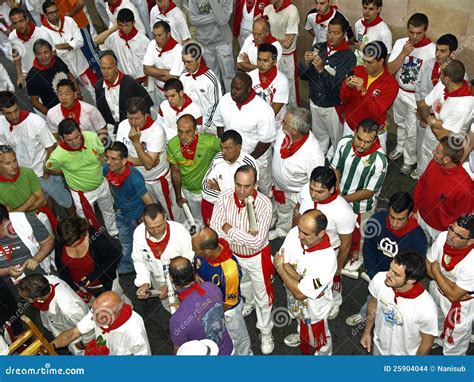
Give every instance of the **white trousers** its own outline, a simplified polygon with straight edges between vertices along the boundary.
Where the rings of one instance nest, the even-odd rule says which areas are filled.
[[[435,149],[439,142],[433,133],[429,126],[424,129],[424,134],[422,138],[421,146],[418,152],[419,158],[418,165],[417,170],[418,168],[418,176],[421,176],[425,171],[429,163],[433,158],[433,150]]]
[[[96,202],[101,210],[105,225],[109,234],[112,236],[118,235],[118,230],[116,226],[115,215],[113,207],[113,198],[110,191],[108,182],[106,178],[104,178],[102,183],[99,187],[92,191],[86,192],[84,194],[91,206]],[[78,216],[85,218],[83,209],[78,192],[71,189],[71,194]]]
[[[253,355],[251,348],[251,342],[242,312],[243,308],[243,302],[240,302],[235,308],[228,310],[224,313],[226,327],[229,334],[233,342],[234,347],[235,355]]]
[[[295,57],[292,53],[288,55],[282,55],[279,65],[279,70],[285,74],[288,79],[289,85],[289,96],[288,105],[295,107],[297,106],[297,98],[296,81],[295,72],[296,68]]]
[[[323,108],[316,105],[310,100],[310,108],[312,119],[312,131],[325,155],[327,154],[330,143],[335,148],[342,136],[342,127],[337,113],[334,107]]]
[[[167,212],[170,219],[184,224],[185,218],[184,214],[181,208],[177,205],[174,190],[172,185],[170,173],[168,172],[165,177],[166,182],[168,183],[169,192],[168,196],[163,188],[161,182],[158,180],[149,181],[145,181],[146,188],[150,193],[153,199],[158,202],[164,207]],[[167,197],[171,203],[171,212],[167,201],[166,201]]]
[[[271,189],[273,181],[271,170],[272,157],[273,153],[273,148],[271,145],[264,154],[259,157],[256,161],[258,168],[259,174],[258,186],[258,190],[264,194],[270,197],[271,193]]]
[[[286,237],[289,231],[292,227],[293,213],[295,207],[298,201],[297,199],[298,193],[285,192],[285,203],[281,204],[275,201],[274,201],[273,205],[276,211],[277,217],[275,228],[278,232],[280,237]]]
[[[194,219],[198,230],[204,226],[202,219],[201,207],[202,195],[201,193],[195,194],[186,189],[182,188],[182,193],[185,199],[187,200],[189,208]],[[186,219],[184,223],[189,229],[189,225]],[[184,217],[184,211],[183,214]]]
[[[427,238],[428,242],[430,246],[437,237],[441,231],[439,231],[435,229],[430,226],[426,222],[422,217],[419,211],[418,210],[417,219],[419,225],[423,230]]]
[[[231,42],[221,44],[212,46],[205,46],[203,49],[203,53],[207,66],[215,73],[218,78],[220,78],[224,86],[225,93],[230,92],[232,80],[235,74],[235,69],[232,51],[232,42]]]
[[[414,165],[417,159],[416,152],[417,129],[416,104],[414,93],[409,93],[401,89],[400,89],[396,99],[395,100],[393,106],[393,114],[395,123],[397,126],[397,143],[396,150],[399,152],[403,152],[403,160],[405,165]]]

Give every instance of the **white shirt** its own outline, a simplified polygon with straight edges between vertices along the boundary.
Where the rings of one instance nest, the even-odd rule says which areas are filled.
[[[264,99],[270,106],[274,103],[280,103],[284,104],[283,106],[275,117],[277,131],[281,131],[284,116],[285,116],[289,99],[289,83],[285,74],[278,70],[275,78],[267,88],[263,88],[260,81],[259,72],[258,68],[248,73],[252,80],[252,85],[254,90],[260,98]]]
[[[420,332],[437,337],[438,335],[438,326],[437,309],[432,297],[426,290],[416,298],[409,298],[397,297],[397,303],[394,302],[395,293],[392,288],[385,285],[385,281],[387,272],[379,272],[372,280],[369,285],[369,292],[377,301],[377,305],[374,332],[374,354],[389,355],[416,355],[417,350],[421,342]]]
[[[202,195],[203,199],[213,204],[215,204],[220,193],[235,188],[234,176],[237,169],[243,165],[250,165],[257,169],[257,180],[258,178],[258,168],[255,159],[250,155],[242,151],[241,151],[239,156],[235,162],[231,163],[225,160],[224,159],[222,152],[216,154],[209,168],[202,181]],[[208,188],[207,181],[211,179],[215,179],[219,185],[220,191],[215,190]]]
[[[67,43],[74,49],[69,50],[65,49],[56,49],[57,56],[62,59],[72,72],[73,76],[77,78],[85,72],[89,67],[88,61],[80,48],[85,44],[80,30],[76,22],[71,17],[65,16],[64,20],[64,24],[62,27],[62,31],[60,34],[56,26],[49,24],[55,31],[44,26],[40,27],[49,34],[53,43],[53,50],[55,45]]]
[[[20,166],[31,168],[39,178],[43,175],[43,168],[47,154],[46,149],[54,145],[56,141],[53,135],[48,129],[44,120],[36,114],[29,113],[28,117],[22,122],[14,126],[12,131],[10,131],[10,124],[4,116],[0,116],[0,143],[12,146],[16,154],[17,159]]]
[[[342,14],[339,10],[328,10],[333,13],[328,19],[320,23],[316,23],[317,12],[315,8],[310,10],[306,18],[305,26],[305,30],[311,31],[312,30],[314,34],[314,38],[312,44],[313,45],[317,43],[323,43],[327,41],[327,35],[329,22],[333,19],[336,15],[344,17],[349,24],[349,21],[346,16]],[[390,46],[391,49],[391,43]]]
[[[258,53],[258,46],[254,43],[254,39],[252,34],[245,39],[241,49],[237,58],[237,63],[244,61],[240,57],[241,54],[246,53],[249,59],[251,65],[257,65]],[[282,56],[283,50],[282,45],[277,40],[271,44],[276,47],[277,51],[277,64],[279,63]]]
[[[332,246],[335,250],[339,248],[340,244],[339,235],[351,234],[354,230],[356,225],[356,217],[350,204],[342,197],[338,195],[335,200],[328,203],[317,203],[317,209],[325,215],[328,221],[326,232],[328,234]],[[302,214],[308,210],[314,209],[315,202],[312,200],[309,187],[310,183],[309,182],[302,187],[297,198],[299,205],[300,203],[299,213]]]
[[[194,255],[191,244],[191,237],[185,226],[180,223],[172,221],[167,221],[170,232],[169,241],[160,259],[156,258],[148,244],[146,238],[150,239],[143,222],[135,230],[133,236],[133,246],[132,257],[136,274],[134,282],[137,287],[141,286],[148,283],[154,287],[159,287],[155,284],[165,283],[165,278],[163,270],[163,265],[169,264],[170,260],[178,256],[182,256],[192,261]]]
[[[160,55],[162,49],[156,44],[155,39],[149,42],[143,61],[143,65],[150,66],[160,69],[166,69],[170,71],[169,75],[179,77],[184,71],[184,65],[182,61],[182,45],[178,43],[171,50],[164,52]],[[155,78],[155,84],[161,92],[163,90],[164,82]]]
[[[143,60],[147,47],[149,43],[149,39],[144,34],[139,32],[131,39],[127,42],[119,36],[119,31],[114,31],[105,41],[102,48],[112,50],[116,55],[118,62],[118,67],[120,71],[131,76],[136,79],[145,76],[143,69]]]
[[[292,193],[298,193],[304,185],[308,183],[310,179],[311,173],[315,167],[324,166],[325,158],[319,144],[311,131],[308,134],[308,138],[297,152],[287,158],[283,159],[280,154],[280,150],[282,146],[286,146],[289,142],[288,136],[282,131],[280,131],[275,142],[272,163],[272,174],[276,188],[282,191]]]
[[[164,21],[170,25],[172,37],[178,42],[182,42],[186,40],[191,39],[191,35],[187,23],[186,18],[182,10],[177,6],[163,15],[156,4],[150,11],[150,30],[153,30],[153,26],[156,22],[160,21]]]
[[[382,41],[385,45],[387,49],[387,53],[390,54],[392,50],[392,34],[389,27],[385,21],[383,21],[374,26],[368,27],[366,35],[364,34],[365,28],[361,21],[364,19],[359,19],[354,26],[354,37],[357,42],[361,42],[366,46],[369,42],[378,41]],[[360,50],[356,49],[354,50],[359,65],[363,65],[363,54]]]
[[[116,81],[112,84],[116,86],[109,87],[104,80],[103,84],[104,92],[106,100],[113,118],[115,122],[119,122],[120,118],[119,98],[120,94],[120,85],[115,85],[119,80],[119,76],[117,76]]]
[[[4,66],[0,63],[0,91],[8,91],[15,92],[15,88],[7,71]]]
[[[91,311],[76,325],[81,333],[85,333],[94,330],[96,338],[101,335],[106,342],[106,346],[110,349],[110,355],[151,355],[151,351],[143,319],[139,314],[133,311],[131,317],[122,325],[118,328],[107,333],[103,333],[102,329],[96,325],[92,318],[92,313]]]
[[[151,181],[156,180],[167,173],[169,169],[169,165],[166,159],[166,137],[163,127],[155,121],[149,128],[142,130],[140,140],[145,152],[154,153],[159,153],[159,163],[150,170],[146,170],[144,166],[135,166],[143,175],[146,181]],[[121,141],[126,145],[129,152],[129,157],[138,158],[137,152],[132,142],[128,137],[131,127],[127,118],[119,124],[117,132],[116,141]]]
[[[324,319],[328,317],[333,304],[332,284],[337,267],[337,259],[333,247],[326,248],[304,253],[301,243],[298,237],[299,234],[298,227],[293,227],[289,232],[285,239],[281,248],[284,249],[284,262],[294,266],[295,270],[302,277],[297,288],[308,298],[302,302],[292,301],[297,299],[291,298],[290,311],[297,317],[301,319],[309,319],[313,323]],[[319,295],[324,292],[322,296]]]
[[[214,124],[218,127],[224,127],[224,131],[232,129],[240,133],[243,139],[242,150],[248,153],[252,153],[259,142],[266,143],[270,143],[274,141],[276,136],[276,127],[274,112],[272,108],[260,97],[256,96],[249,102],[245,104],[239,109],[235,101],[231,98],[231,94],[228,93],[223,96],[218,105],[214,118]]]
[[[282,10],[277,13],[274,8],[270,3],[264,10],[264,15],[268,16],[271,27],[271,32],[274,37],[280,40],[284,39],[286,34],[291,34],[298,35],[299,20],[299,13],[297,7],[293,4]],[[296,39],[295,37],[292,44],[289,49],[284,49],[282,53],[287,54],[292,53],[296,48]]]
[[[79,120],[80,120],[80,127],[82,131],[90,131],[97,132],[102,128],[106,127],[106,123],[104,119],[98,109],[94,106],[87,103],[83,101],[79,101],[81,108]],[[60,122],[64,120],[68,116],[63,116],[60,103],[49,110],[46,116],[46,124],[50,132],[54,134],[58,132],[58,126]]]
[[[116,8],[113,14],[110,10],[109,6],[105,7],[110,21],[109,28],[111,28],[117,21],[116,19],[119,11],[125,8],[130,10],[134,13],[135,26],[141,33],[146,35],[146,29],[140,16],[140,14],[136,7],[128,0],[122,0],[121,4]]]
[[[182,116],[188,114],[193,115],[197,122],[197,127],[199,132],[204,132],[202,127],[203,119],[201,111],[199,107],[196,103],[192,101],[188,105],[186,101],[184,105],[183,104],[182,109],[173,108],[167,99],[160,104],[160,109],[159,114],[162,118],[163,127],[165,131],[166,135],[166,139],[167,143],[171,139],[177,135],[177,120]]]

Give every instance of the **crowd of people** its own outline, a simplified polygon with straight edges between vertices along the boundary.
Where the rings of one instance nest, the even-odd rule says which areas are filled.
[[[382,18],[382,0],[361,0],[363,17],[353,24],[331,0],[317,0],[301,26],[299,4],[290,0],[218,0],[94,1],[97,15],[108,29],[96,31],[83,0],[33,1],[1,0],[0,5],[0,44],[3,54],[13,62],[16,72],[12,79],[0,63],[0,319],[4,333],[0,342],[11,341],[23,331],[19,320],[14,320],[18,298],[38,309],[43,327],[51,332],[55,349],[68,347],[71,354],[151,355],[145,323],[118,281],[127,275],[133,275],[136,301],[155,299],[169,314],[169,334],[176,354],[253,355],[245,317],[255,311],[262,355],[274,352],[273,330],[274,281],[279,278],[284,285],[289,315],[297,322],[298,332],[287,336],[283,342],[307,355],[333,355],[333,343],[328,321],[338,317],[343,298],[344,275],[369,281],[367,303],[346,319],[346,325],[365,327],[360,343],[369,353],[385,355],[424,355],[440,345],[445,355],[463,355],[468,351],[474,317],[474,210],[473,93],[464,65],[457,57],[458,39],[447,30],[435,42],[429,38],[429,19],[423,12],[407,15],[406,36],[393,42],[390,27]],[[388,209],[380,209],[378,202],[390,161],[404,161],[390,170],[417,181],[414,190],[401,190],[389,195]],[[387,152],[387,114],[391,111],[396,127],[396,147]],[[304,32],[315,38],[297,58],[297,39]],[[299,81],[307,82],[308,99],[300,99]],[[283,243],[277,253],[271,253],[269,241],[279,239]],[[28,95],[28,107],[17,95],[23,92]]]

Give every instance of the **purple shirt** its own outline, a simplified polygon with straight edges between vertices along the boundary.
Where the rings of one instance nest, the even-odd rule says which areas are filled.
[[[193,292],[184,298],[179,308],[170,318],[170,334],[174,345],[178,347],[187,341],[207,339],[213,340],[219,347],[219,355],[230,355],[233,350],[233,344],[225,326],[222,294],[219,288],[212,283],[205,282],[200,285],[205,290],[205,295],[201,295],[197,292]],[[182,289],[177,292],[182,292],[187,289]]]

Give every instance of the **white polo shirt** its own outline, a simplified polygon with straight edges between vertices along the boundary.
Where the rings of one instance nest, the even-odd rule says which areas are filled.
[[[331,245],[335,250],[339,248],[340,244],[339,234],[342,235],[351,234],[354,230],[356,226],[356,217],[350,204],[342,197],[339,194],[335,199],[327,203],[317,203],[316,208],[326,216],[328,223],[326,231],[330,239]],[[315,203],[312,199],[310,193],[309,182],[302,187],[297,197],[298,203],[300,204],[299,213],[302,214],[307,211],[315,208]]]
[[[337,267],[337,257],[332,247],[320,249],[310,252],[303,250],[302,245],[298,237],[299,232],[297,227],[293,227],[289,232],[285,239],[281,248],[284,249],[284,262],[293,266],[301,278],[298,284],[298,289],[308,298],[295,306],[289,308],[298,310],[294,312],[296,317],[308,319],[313,323],[324,319],[328,317],[333,304],[332,284]]]
[[[258,46],[254,43],[254,39],[252,34],[245,39],[241,49],[237,58],[237,63],[244,61],[240,57],[241,54],[246,53],[248,57],[251,64],[253,65],[257,65],[258,53]],[[273,41],[272,45],[276,47],[277,51],[277,63],[279,63],[282,56],[283,50],[282,45],[277,41]]]
[[[166,139],[167,143],[171,139],[177,135],[177,120],[183,115],[190,114],[196,119],[199,132],[202,132],[203,117],[201,111],[199,107],[190,97],[185,94],[185,102],[181,108],[175,108],[170,105],[168,100],[163,101],[160,105],[160,109],[159,114],[162,118],[163,125],[166,135]]]
[[[153,26],[156,22],[160,21],[164,21],[170,25],[172,37],[178,42],[182,42],[188,39],[191,39],[191,35],[187,23],[186,18],[182,10],[176,6],[173,9],[169,10],[165,13],[161,13],[161,12],[156,4],[150,11],[150,30],[153,30]]]
[[[141,33],[146,35],[146,28],[144,25],[139,12],[135,6],[128,0],[122,0],[120,5],[115,9],[113,13],[111,11],[109,6],[106,6],[106,11],[110,21],[109,25],[109,29],[110,28],[117,23],[117,18],[118,12],[122,9],[128,9],[132,11],[134,15],[135,26]]]
[[[54,145],[56,141],[53,135],[48,129],[44,120],[36,114],[29,113],[26,119],[13,127],[13,131],[10,131],[10,124],[4,116],[0,116],[0,144],[11,145],[15,152],[18,162],[21,167],[27,167],[32,169],[39,178],[43,175],[43,167],[47,156],[46,149]]]
[[[155,153],[159,153],[159,163],[149,171],[143,166],[135,166],[141,172],[144,177],[145,181],[151,181],[156,180],[167,173],[169,170],[169,165],[166,159],[166,136],[163,127],[155,121],[150,127],[141,131],[140,141],[146,152]],[[119,124],[117,132],[116,140],[124,143],[127,147],[130,157],[138,158],[138,155],[133,144],[129,138],[129,134],[131,127],[127,118]]]
[[[108,125],[99,111],[96,107],[87,103],[83,101],[79,101],[81,106],[79,119],[80,121],[80,127],[82,131],[88,131],[97,132]],[[69,116],[62,113],[61,104],[59,104],[49,110],[46,116],[46,124],[50,132],[54,134],[58,132],[58,124],[62,121]]]
[[[159,69],[166,69],[170,71],[170,75],[179,77],[184,71],[184,65],[182,61],[182,45],[178,43],[169,51],[162,52],[162,48],[159,48],[154,39],[148,44],[143,61],[143,65],[152,66]],[[161,91],[163,90],[164,82],[157,79],[155,79],[155,86]]]
[[[366,32],[364,35],[365,28],[361,21],[365,19],[360,19],[355,22],[354,27],[354,35],[356,41],[361,42],[366,46],[369,42],[378,41],[382,41],[385,45],[387,49],[387,53],[390,54],[392,51],[392,34],[390,28],[384,20],[376,25],[368,27]],[[360,50],[356,49],[354,52],[357,58],[358,65],[363,65],[363,54]]]
[[[438,326],[437,309],[435,303],[429,293],[425,290],[422,294],[415,298],[404,298],[400,296],[397,297],[397,303],[394,302],[395,293],[392,288],[385,285],[385,281],[387,272],[379,272],[372,280],[369,285],[369,292],[377,301],[377,305],[374,332],[374,354],[387,355],[416,355],[417,350],[421,342],[420,332],[426,334],[438,337]]]
[[[298,35],[299,20],[299,14],[298,10],[296,6],[292,4],[286,8],[277,12],[275,11],[274,7],[270,3],[264,10],[263,14],[269,18],[269,22],[271,26],[271,32],[274,37],[280,40],[284,39],[286,34],[291,34]],[[296,37],[289,49],[283,49],[283,54],[288,54],[293,52],[296,48]]]
[[[236,103],[231,97],[230,92],[223,96],[218,105],[214,118],[214,124],[218,127],[224,127],[225,131],[230,129],[235,130],[241,134],[243,139],[242,150],[251,154],[259,142],[266,143],[270,143],[274,141],[276,136],[276,124],[273,109],[262,99],[255,94],[250,100],[239,108]]]
[[[283,159],[280,154],[280,150],[282,146],[286,146],[289,142],[288,136],[281,130],[277,136],[274,147],[274,152],[272,162],[272,174],[275,186],[279,190],[291,193],[298,193],[304,185],[308,183],[313,169],[318,166],[324,166],[325,158],[319,144],[314,136],[310,131],[307,139],[297,152],[287,158]]]
[[[60,33],[58,28],[51,24],[45,19],[43,23],[49,26],[42,25],[41,28],[49,34],[53,43],[53,50],[55,45],[67,43],[74,49],[69,50],[65,49],[56,49],[57,56],[63,60],[76,78],[83,74],[89,67],[88,61],[80,48],[85,44],[80,30],[76,22],[71,17],[65,16],[61,31]]]
[[[105,41],[102,48],[112,50],[115,54],[118,61],[118,67],[120,71],[131,76],[136,79],[145,76],[143,69],[143,60],[147,47],[149,43],[149,39],[144,34],[139,32],[131,39],[127,41],[120,37],[119,31],[116,31],[109,36]]]
[[[284,105],[275,117],[277,131],[280,131],[282,127],[284,115],[286,114],[287,106],[289,99],[289,83],[285,74],[278,70],[275,78],[265,89],[262,86],[258,68],[248,73],[252,80],[252,85],[254,90],[260,98],[264,99],[270,106],[274,103],[282,103]]]

